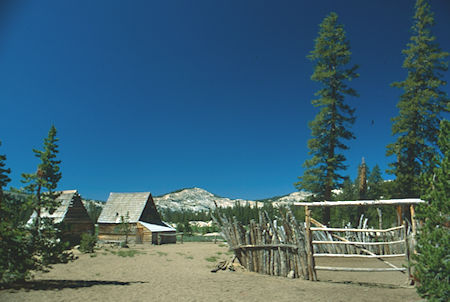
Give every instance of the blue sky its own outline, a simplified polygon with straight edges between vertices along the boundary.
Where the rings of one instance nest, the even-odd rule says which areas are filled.
[[[401,91],[390,87],[391,82],[405,79],[406,73],[401,67],[404,58],[401,53],[409,39],[415,0],[362,1],[358,0],[278,1],[54,1],[18,1],[14,4],[1,6],[0,39],[0,139],[3,143],[0,152],[8,156],[7,164],[12,170],[13,186],[19,187],[21,172],[34,172],[38,163],[31,150],[40,147],[52,123],[58,130],[63,177],[59,189],[77,189],[84,197],[105,200],[110,192],[151,191],[155,196],[185,187],[197,186],[222,196],[255,199],[295,192],[293,184],[303,172],[302,164],[308,157],[307,140],[311,137],[307,124],[317,112],[310,102],[319,86],[310,80],[314,65],[306,58],[317,36],[319,24],[328,13],[335,11],[344,25],[352,48],[352,62],[360,65],[360,77],[351,83],[361,97],[346,99],[356,110],[357,119],[353,129],[357,139],[349,142],[350,150],[345,153],[349,168],[345,173],[354,178],[362,156],[371,168],[377,163],[384,171],[391,159],[385,157],[385,146],[392,141],[390,119],[397,114],[396,104]],[[434,0],[432,4],[436,23],[434,33],[442,49],[450,51],[450,1]],[[449,71],[444,78],[450,79]]]

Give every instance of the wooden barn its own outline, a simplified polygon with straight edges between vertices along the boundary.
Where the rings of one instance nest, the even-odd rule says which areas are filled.
[[[125,237],[121,224],[122,216],[124,220],[128,215],[128,222],[130,230],[128,241],[134,243],[151,243],[155,244],[168,243],[176,243],[175,229],[163,222],[156,208],[154,201],[150,192],[140,192],[138,193],[111,193],[102,211],[98,220],[98,239],[104,241],[123,241]]]
[[[64,238],[71,242],[73,244],[79,243],[82,233],[94,234],[94,225],[87,212],[83,204],[80,196],[76,189],[57,192],[61,194],[57,197],[57,201],[61,202],[60,206],[52,213],[45,211],[41,212],[41,217],[46,217],[53,218],[53,222],[57,224],[61,224]],[[30,219],[29,224],[36,217],[36,213],[33,213]]]

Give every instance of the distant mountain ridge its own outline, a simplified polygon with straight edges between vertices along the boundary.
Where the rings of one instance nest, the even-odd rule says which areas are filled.
[[[213,209],[217,206],[222,207],[233,207],[237,201],[238,202],[243,205],[249,204],[251,206],[255,206],[258,202],[258,206],[262,206],[266,202],[270,202],[275,206],[286,205],[291,203],[306,200],[304,199],[310,195],[306,192],[294,192],[287,195],[258,200],[232,199],[218,196],[203,189],[195,187],[191,188],[182,189],[163,195],[154,197],[154,199],[156,206],[162,209],[170,209],[176,211],[186,210],[199,211]]]

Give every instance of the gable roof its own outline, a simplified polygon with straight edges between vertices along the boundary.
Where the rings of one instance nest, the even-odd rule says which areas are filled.
[[[45,217],[52,218],[54,223],[58,223],[62,222],[66,215],[71,205],[72,206],[73,205],[75,197],[79,197],[77,190],[67,190],[63,191],[55,192],[56,193],[61,193],[56,199],[56,201],[61,202],[60,206],[52,213],[50,214],[47,210],[43,210],[41,213],[41,217]],[[37,213],[35,211],[31,216],[29,222],[28,220],[28,224],[36,217]]]
[[[164,225],[160,225],[148,223],[141,221],[139,221],[139,223],[152,232],[175,232],[176,230],[176,229],[164,223]]]
[[[126,217],[128,212],[130,223],[135,223],[141,220],[152,223],[159,223],[160,219],[155,206],[150,192],[137,192],[133,193],[111,193],[102,211],[98,220],[98,223],[121,223],[121,216]],[[148,216],[147,219],[141,216]]]

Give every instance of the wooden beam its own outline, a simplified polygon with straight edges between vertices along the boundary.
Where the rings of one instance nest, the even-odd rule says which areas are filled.
[[[309,280],[313,281],[317,281],[317,277],[315,269],[315,263],[313,255],[312,234],[310,229],[311,221],[311,209],[310,211],[307,205],[305,208],[305,235],[307,250],[308,269],[309,275]]]
[[[377,259],[383,262],[392,268],[396,268],[397,269],[398,267],[391,263],[379,257]],[[360,246],[355,246],[358,248],[362,251],[370,255],[376,255],[376,254]],[[312,218],[311,217],[311,222],[320,227],[324,227],[326,226],[322,224],[316,220]],[[343,237],[333,234],[332,235],[333,237],[343,241],[349,241]],[[404,273],[406,272],[402,271],[400,272]]]
[[[311,231],[318,231],[337,232],[389,232],[397,230],[403,229],[403,226],[392,227],[394,228],[384,229],[365,229],[345,228],[339,228],[319,227],[310,227]]]
[[[359,206],[382,205],[403,205],[420,204],[426,202],[420,199],[392,199],[388,200],[370,200],[348,201],[333,201],[311,202],[294,202],[293,205],[298,206],[324,207],[339,206]]]
[[[404,272],[407,268],[360,268],[340,267],[335,267],[319,266],[315,266],[316,270],[338,271],[342,271],[361,272],[377,272],[396,271],[400,271]]]
[[[404,240],[397,240],[399,241],[381,242],[364,242],[340,241],[312,241],[312,244],[335,244],[354,245],[391,245],[396,244],[403,243],[406,241]]]
[[[412,284],[411,276],[412,278],[411,270],[410,255],[410,251],[408,239],[407,229],[407,225],[406,221],[403,221],[404,233],[405,248],[405,252],[407,264],[407,281],[410,286]]]
[[[295,245],[283,244],[259,244],[255,245],[241,245],[234,247],[230,248],[234,250],[239,249],[250,249],[269,248],[282,248],[293,249],[297,250],[298,248],[299,247]]]

